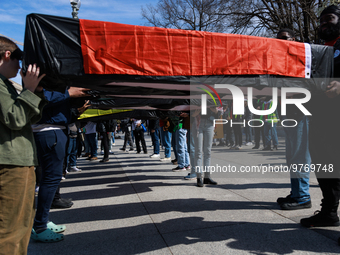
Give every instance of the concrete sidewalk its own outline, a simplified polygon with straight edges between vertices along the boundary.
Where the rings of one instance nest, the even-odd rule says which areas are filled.
[[[196,187],[196,181],[186,181],[183,177],[189,172],[174,172],[170,170],[175,166],[149,157],[152,152],[150,136],[146,136],[149,155],[123,152],[119,150],[123,141],[116,138],[116,145],[108,163],[89,162],[82,158],[78,158],[78,165],[83,171],[79,173],[70,173],[62,183],[61,193],[64,198],[73,198],[74,204],[70,209],[51,210],[50,220],[57,224],[66,224],[65,240],[57,243],[39,243],[31,240],[27,253],[31,255],[47,254],[80,255],[117,254],[315,254],[340,254],[340,246],[336,243],[340,235],[339,227],[307,229],[299,225],[300,218],[312,216],[315,211],[320,209],[321,193],[313,173],[311,177],[312,208],[293,211],[282,211],[276,203],[276,198],[288,195],[290,190],[289,173],[250,174],[241,174],[237,176],[217,175],[213,178],[220,184],[216,186],[207,185],[203,188]],[[212,164],[228,164],[238,167],[245,165],[279,165],[285,163],[284,144],[281,139],[279,150],[267,152],[251,150],[251,146],[245,146],[239,151],[228,150],[227,147],[213,147]],[[164,156],[163,150],[160,156]]]

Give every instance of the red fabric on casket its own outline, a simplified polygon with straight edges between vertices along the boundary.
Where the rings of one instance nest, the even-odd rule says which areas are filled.
[[[184,30],[130,25],[115,23],[80,19],[80,32],[82,53],[84,61],[85,74],[117,74],[163,76],[186,76],[209,75],[257,75],[266,74],[305,78],[305,47],[303,43],[293,42],[260,37]]]

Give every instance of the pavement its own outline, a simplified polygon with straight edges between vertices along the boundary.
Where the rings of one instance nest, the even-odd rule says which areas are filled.
[[[230,173],[212,174],[213,179],[217,181],[218,185],[206,185],[202,188],[197,187],[195,180],[188,181],[183,178],[188,172],[172,172],[173,164],[148,157],[152,154],[151,139],[147,134],[146,139],[149,155],[120,151],[123,140],[117,139],[108,163],[90,162],[82,158],[78,158],[78,166],[83,171],[79,173],[70,173],[62,183],[61,193],[63,198],[73,198],[74,204],[70,209],[51,209],[50,220],[57,224],[65,224],[67,228],[65,232],[65,240],[57,243],[41,243],[31,240],[28,249],[28,255],[61,254],[65,255],[110,254],[339,254],[340,250],[337,241],[340,236],[339,227],[319,228],[308,229],[300,226],[299,222],[301,218],[308,217],[320,209],[321,193],[316,181],[315,174],[311,174],[310,189],[312,200],[312,208],[292,211],[282,211],[276,203],[276,198],[288,195],[290,191],[289,172]],[[217,146],[212,149],[212,165],[230,165],[239,170],[241,166],[278,166],[285,164],[284,140],[280,138],[279,151],[251,150],[252,146],[243,146],[242,150],[237,151]],[[161,158],[165,152],[161,149]],[[99,152],[99,160],[103,157]]]

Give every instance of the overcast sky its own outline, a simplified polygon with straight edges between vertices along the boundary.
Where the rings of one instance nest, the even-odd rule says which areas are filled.
[[[72,17],[72,10],[70,0],[0,0],[0,34],[7,36],[19,42],[23,42],[24,38],[25,24],[26,16],[31,13],[35,13],[53,15],[65,17]],[[145,20],[142,20],[141,15],[141,6],[145,6],[147,4],[156,4],[159,0],[81,0],[81,5],[78,16],[81,19],[85,19],[106,21],[136,25],[145,25]],[[21,83],[21,79],[17,76],[14,81]]]

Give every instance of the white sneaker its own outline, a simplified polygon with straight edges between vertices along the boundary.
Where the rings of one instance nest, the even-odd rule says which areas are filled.
[[[247,144],[246,142],[246,146],[252,146],[254,144],[252,142],[248,142]]]
[[[104,151],[101,151],[101,155],[104,155]]]
[[[75,166],[71,166],[73,167],[70,167],[69,171],[72,172],[79,172],[83,171]]]
[[[149,157],[152,158],[159,158],[160,156],[160,154],[153,154]]]
[[[171,161],[171,157],[167,158],[163,158],[159,160],[162,162],[170,162]]]

